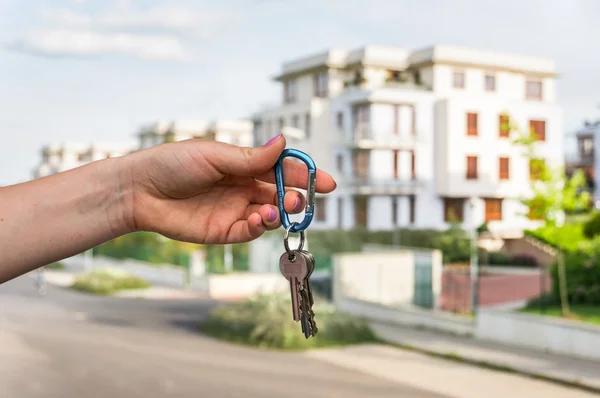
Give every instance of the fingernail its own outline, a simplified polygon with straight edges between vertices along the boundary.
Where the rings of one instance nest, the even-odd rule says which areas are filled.
[[[301,201],[299,197],[296,197],[295,205],[294,206],[294,210],[299,210],[301,205]]]
[[[275,137],[274,137],[267,142],[267,143],[263,145],[266,147],[267,147],[271,145],[277,141],[281,136],[281,134],[280,134]]]
[[[258,223],[257,221],[257,226],[260,227],[263,225],[262,218],[259,218]]]
[[[267,216],[267,221],[272,222],[276,221],[277,217],[277,212],[272,208],[270,208],[268,218]]]

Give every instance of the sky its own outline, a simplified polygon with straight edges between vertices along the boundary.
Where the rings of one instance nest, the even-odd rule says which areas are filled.
[[[169,1],[81,0],[0,0],[0,182],[0,186],[30,180],[33,168],[39,163],[41,146],[54,142],[135,141],[134,135],[141,125],[162,119],[246,118],[261,107],[280,101],[281,89],[272,79],[280,70],[283,62],[335,47],[349,49],[371,44],[417,49],[438,43],[552,58],[561,76],[558,81],[558,102],[563,106],[565,134],[570,134],[586,119],[600,119],[600,1],[594,0],[452,0],[173,0]]]

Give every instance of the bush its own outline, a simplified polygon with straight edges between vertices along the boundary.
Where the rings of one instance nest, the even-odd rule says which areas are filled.
[[[521,254],[517,254],[511,257],[509,263],[509,264],[514,265],[528,266],[535,267],[539,266],[538,260],[533,256],[529,254],[523,253]]]
[[[316,298],[314,309],[318,332],[316,336],[306,339],[301,331],[300,323],[292,321],[291,302],[288,291],[281,294],[263,295],[238,303],[226,304],[213,310],[206,321],[201,326],[203,331],[210,335],[226,340],[264,348],[291,349],[301,349],[376,341],[375,335],[364,320],[345,314],[337,312],[323,301]]]
[[[121,290],[136,289],[146,288],[150,286],[144,279],[128,274],[120,270],[114,269],[105,269],[101,270],[94,270],[89,273],[78,276],[72,286],[73,289],[89,293],[101,295],[106,295],[114,293]]]
[[[63,270],[65,269],[65,265],[61,262],[55,262],[45,266],[46,269],[55,270]]]
[[[324,259],[335,253],[361,251],[365,244],[371,244],[392,245],[398,242],[401,246],[442,250],[444,263],[468,261],[470,257],[470,239],[464,231],[454,228],[444,231],[429,229],[398,229],[394,231],[368,231],[362,228],[348,231],[337,230],[319,231],[311,231],[306,234],[310,244],[310,250],[316,257],[320,256],[326,264],[331,262]]]
[[[510,265],[511,261],[510,257],[507,255],[501,252],[488,252],[487,254],[488,264],[491,265]]]
[[[567,295],[570,303],[577,304],[600,304],[600,261],[600,246],[597,241],[594,246],[587,249],[589,250],[579,250],[565,253],[564,257],[566,273],[567,291]],[[558,270],[556,263],[551,266],[552,286],[552,294],[555,300],[560,300]]]
[[[596,212],[588,221],[584,223],[583,228],[583,233],[586,238],[591,239],[600,234],[600,212]]]

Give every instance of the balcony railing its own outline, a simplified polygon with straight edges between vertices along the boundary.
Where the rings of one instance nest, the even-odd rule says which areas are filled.
[[[387,132],[382,131],[383,134],[376,134],[368,123],[364,124],[359,124],[353,131],[350,137],[341,133],[340,132],[341,139],[340,140],[343,144],[354,147],[365,148],[413,148],[419,141],[418,136],[416,135],[399,134],[391,131]]]
[[[363,176],[350,176],[342,179],[344,185],[360,193],[400,194],[401,193],[413,193],[421,184],[417,179],[405,178],[393,179],[395,178],[387,178]]]

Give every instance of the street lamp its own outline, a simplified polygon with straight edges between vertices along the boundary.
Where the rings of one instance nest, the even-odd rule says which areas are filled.
[[[470,270],[471,292],[471,310],[474,315],[477,313],[478,297],[478,244],[477,245],[478,235],[477,228],[474,209],[475,209],[477,198],[471,197],[469,201],[471,211],[470,211],[472,235],[471,238],[471,247]]]

